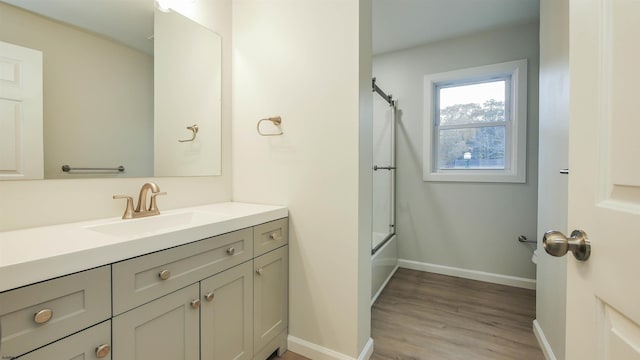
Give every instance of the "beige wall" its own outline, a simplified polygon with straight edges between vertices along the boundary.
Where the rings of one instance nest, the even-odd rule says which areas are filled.
[[[569,0],[541,0],[540,35],[540,132],[545,135],[540,137],[538,213],[538,222],[537,239],[541,239],[545,231],[553,229],[568,233],[567,223],[568,191],[568,175],[559,174],[559,170],[568,167],[569,117]],[[565,359],[566,273],[567,257],[555,258],[547,255],[540,242],[538,253],[536,308],[536,319],[553,357],[559,360]]]
[[[370,217],[370,192],[370,170],[371,136],[370,128],[370,85],[369,1],[320,0],[233,0],[234,55],[233,126],[233,200],[287,205],[290,211],[290,336],[355,359],[369,337],[369,309],[370,263],[368,250],[370,226],[364,219]],[[255,132],[258,119],[281,115],[283,136],[262,138]],[[296,347],[298,351],[315,359],[326,359],[325,355]],[[360,95],[369,105],[366,111],[359,108]],[[361,162],[360,151],[367,151],[363,159],[366,163]]]
[[[107,217],[121,216],[124,209],[124,203],[111,198],[113,194],[137,194],[142,184],[146,181],[152,180],[158,183],[163,191],[167,191],[168,195],[158,199],[160,210],[231,200],[231,97],[231,0],[203,0],[198,2],[207,10],[200,20],[207,22],[204,24],[223,36],[223,71],[222,176],[215,177],[164,178],[102,179],[72,180],[16,181],[0,181],[0,231]],[[0,28],[9,20],[3,10],[0,14]]]
[[[124,165],[127,173],[118,176],[132,177],[149,176],[153,174],[153,60],[152,56],[95,34],[4,4],[0,4],[0,40],[43,51],[43,82],[44,100],[43,105],[45,178],[67,178],[72,176],[61,171],[63,163],[78,167],[110,167]],[[83,177],[75,173],[74,177]]]
[[[535,23],[478,33],[374,57],[373,74],[388,93],[392,93],[398,100],[400,114],[397,145],[397,231],[399,242],[399,258],[417,262],[534,280],[536,269],[531,260],[533,247],[517,242],[519,234],[536,239],[538,132],[538,24]],[[493,183],[428,182],[422,180],[422,158],[423,142],[423,75],[515,60],[528,59],[527,179],[525,184]]]

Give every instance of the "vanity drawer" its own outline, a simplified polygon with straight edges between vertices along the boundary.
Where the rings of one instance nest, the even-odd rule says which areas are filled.
[[[254,244],[254,256],[258,256],[282,246],[288,243],[288,218],[281,219],[255,226],[253,238]]]
[[[2,339],[0,354],[2,358],[9,358],[17,356],[66,336],[110,318],[111,314],[110,273],[110,266],[104,266],[98,268],[66,276],[5,292],[0,294],[0,320]]]
[[[113,310],[114,316],[196,282],[204,278],[251,259],[253,254],[252,228],[245,229],[214,237],[116,263],[112,265],[113,281]]]
[[[21,360],[68,360],[91,359],[97,359],[108,360],[112,359],[110,347],[111,341],[111,321],[107,321],[100,324],[58,341],[18,358]]]

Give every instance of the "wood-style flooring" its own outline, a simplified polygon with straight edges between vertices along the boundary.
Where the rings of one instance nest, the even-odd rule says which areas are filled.
[[[535,317],[535,291],[430,273],[399,268],[375,303],[372,309],[372,337],[374,341],[374,353],[371,360],[403,359],[442,360],[545,360],[532,331],[532,322]]]
[[[278,357],[277,356],[272,360],[279,360],[277,359],[286,360],[310,360],[308,358],[292,352],[290,351],[286,351],[282,356]]]
[[[471,280],[399,268],[375,303],[372,309],[372,337],[374,341],[374,351],[371,360],[545,360],[532,331],[532,322],[535,316],[535,291]],[[275,359],[290,360],[309,360],[290,351]]]

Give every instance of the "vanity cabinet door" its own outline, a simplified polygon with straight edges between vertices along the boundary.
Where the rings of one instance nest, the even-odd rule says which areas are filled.
[[[196,283],[113,318],[113,359],[155,360],[199,360],[199,321],[200,313],[199,284]]]
[[[288,323],[288,245],[267,253],[254,259],[254,351],[258,352],[284,330],[286,330]]]
[[[201,282],[202,301],[201,314],[201,360],[247,360],[252,358],[253,350],[252,334],[253,312],[253,287],[252,262],[250,261],[206,279]]]
[[[63,339],[20,357],[19,360],[66,360],[93,359],[112,360],[110,348],[111,338],[111,322],[107,321]]]

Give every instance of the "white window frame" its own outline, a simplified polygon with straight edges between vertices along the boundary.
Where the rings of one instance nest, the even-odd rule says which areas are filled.
[[[527,116],[527,59],[519,60],[428,75],[424,75],[424,101],[425,99],[423,130],[423,181],[480,182],[497,182],[520,183],[526,182],[526,138]],[[507,86],[506,103],[508,100],[511,106],[506,106],[505,111],[511,112],[505,118],[508,122],[505,127],[505,169],[439,169],[437,160],[438,136],[436,113],[437,97],[436,86],[455,84],[463,85],[471,83],[488,81],[492,78],[510,76],[511,82]]]

